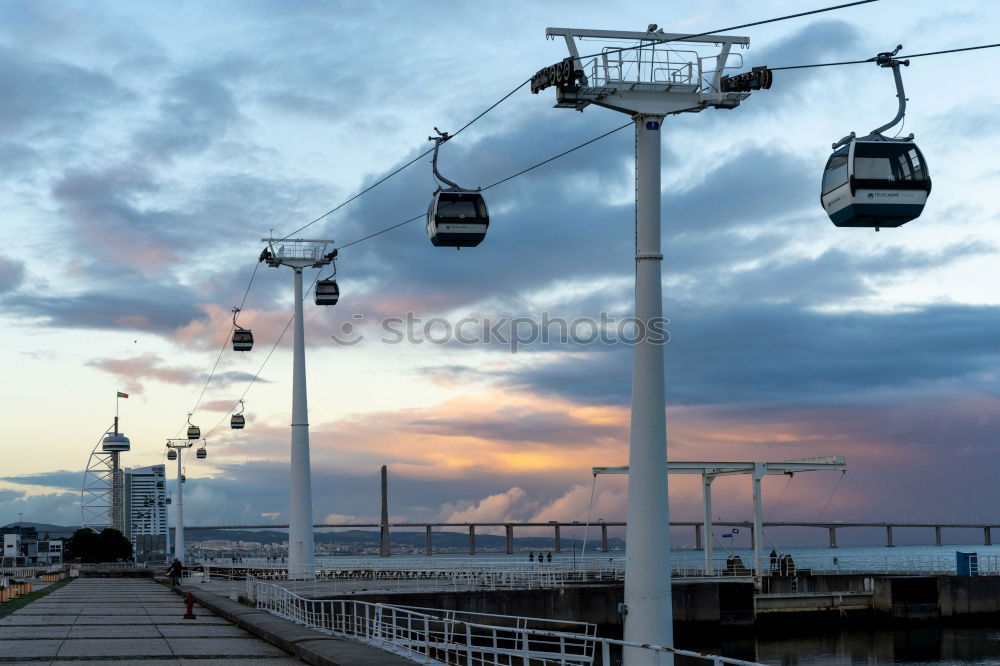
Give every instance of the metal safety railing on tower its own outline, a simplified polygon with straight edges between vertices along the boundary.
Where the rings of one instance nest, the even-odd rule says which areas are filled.
[[[261,581],[253,581],[248,584],[248,598],[256,607],[320,631],[384,649],[423,664],[442,664],[458,666],[593,666],[597,664],[612,664],[623,648],[634,648],[650,652],[654,663],[672,664],[671,655],[691,657],[697,663],[739,666],[761,666],[752,662],[664,647],[597,637],[595,624],[388,605],[349,599],[311,599],[300,596],[281,586]]]

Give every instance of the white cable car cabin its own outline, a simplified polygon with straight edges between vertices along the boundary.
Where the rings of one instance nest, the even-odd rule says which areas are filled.
[[[874,130],[867,136],[858,139],[853,132],[833,145],[834,152],[827,161],[822,180],[821,203],[835,226],[876,228],[900,226],[918,217],[922,212],[931,189],[931,183],[925,159],[913,140],[913,135],[899,139],[886,137],[883,133],[904,119],[906,99],[899,67],[908,65],[909,61],[894,58],[903,46],[899,45],[894,51],[879,53],[873,60],[878,66],[892,69],[898,98],[898,110],[893,120]]]
[[[922,212],[931,189],[931,182],[923,155],[912,140],[890,140],[874,134],[860,139],[851,139],[849,143],[837,149],[828,160],[823,177],[821,202],[834,225],[840,227],[897,227],[918,217]]]
[[[435,144],[432,160],[433,177],[449,186],[445,189],[440,187],[435,191],[428,208],[426,230],[433,245],[439,247],[476,247],[485,239],[489,223],[488,210],[484,198],[478,189],[464,188],[442,176],[438,170],[437,163],[439,147],[451,137],[434,127],[437,137],[429,137]]]
[[[241,309],[239,308],[233,308],[233,323],[234,329],[232,338],[232,342],[234,351],[246,352],[251,350],[254,342],[251,330],[240,327],[237,322],[237,316]]]
[[[314,301],[316,305],[336,305],[339,300],[340,292],[339,287],[335,279],[322,279],[317,281],[314,291]]]
[[[428,209],[427,220],[427,233],[433,245],[440,247],[476,247],[485,239],[489,223],[488,211],[483,197],[479,192],[453,189],[435,191]]]
[[[239,351],[243,352],[252,350],[253,344],[253,336],[251,331],[247,329],[237,328],[233,333],[232,341],[234,351]]]

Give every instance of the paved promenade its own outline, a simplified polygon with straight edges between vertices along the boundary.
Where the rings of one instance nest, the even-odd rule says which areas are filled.
[[[78,579],[0,620],[0,664],[56,664],[111,663],[121,666],[140,664],[208,666],[218,664],[230,666],[241,663],[279,665],[304,663],[276,647],[253,636],[196,604],[195,609],[196,620],[183,620],[184,606],[182,598],[158,584],[144,579]]]

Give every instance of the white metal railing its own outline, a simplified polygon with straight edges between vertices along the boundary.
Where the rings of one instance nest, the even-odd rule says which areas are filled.
[[[364,558],[358,557],[332,563],[318,563],[302,581],[289,581],[289,586],[302,591],[323,592],[338,591],[353,584],[386,590],[423,589],[543,589],[583,583],[619,582],[624,579],[625,563],[623,559],[598,557],[582,559],[574,562],[564,559],[547,562],[531,562],[520,559],[429,558],[425,559]],[[838,555],[833,551],[828,554],[793,555],[789,565],[765,556],[761,558],[759,571],[764,574],[792,575],[800,573],[859,575],[954,575],[958,572],[954,552],[938,554],[909,554],[905,552],[857,555]],[[712,558],[711,570],[706,571],[704,557],[693,553],[672,556],[671,567],[673,579],[747,577],[752,576],[753,558],[740,552],[740,559],[731,559],[725,554]],[[213,579],[239,580],[251,576],[258,579],[287,581],[287,567],[273,563],[249,564],[216,563],[203,565]],[[1000,575],[1000,555],[980,554],[978,558],[978,575]],[[324,586],[320,583],[341,583],[341,587]]]
[[[560,587],[573,583],[619,582],[624,579],[624,561],[617,559],[597,558],[580,562],[575,566],[563,561],[532,563],[521,560],[475,561],[468,559],[446,560],[442,558],[434,561],[399,560],[395,561],[373,560],[316,565],[305,578],[307,583],[295,582],[298,587],[327,582],[354,582],[377,585],[384,589],[401,589],[419,584],[457,589],[538,589]],[[288,580],[287,568],[281,566],[267,566],[215,564],[204,564],[212,578],[237,579],[247,577],[268,580]]]
[[[465,666],[592,666],[597,663],[611,665],[613,656],[625,649],[640,650],[653,653],[653,664],[672,664],[672,655],[681,655],[702,660],[716,665],[761,666],[750,662],[659,646],[596,637],[593,624],[404,607],[346,599],[306,599],[281,586],[261,581],[248,581],[248,595],[257,607],[312,628],[388,650],[419,663]],[[555,627],[583,627],[583,632],[562,631]]]

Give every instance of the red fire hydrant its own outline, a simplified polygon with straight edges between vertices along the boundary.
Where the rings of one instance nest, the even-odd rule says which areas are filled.
[[[184,600],[186,607],[186,613],[182,619],[191,620],[197,619],[193,612],[194,598],[192,593],[188,592],[185,597]]]

